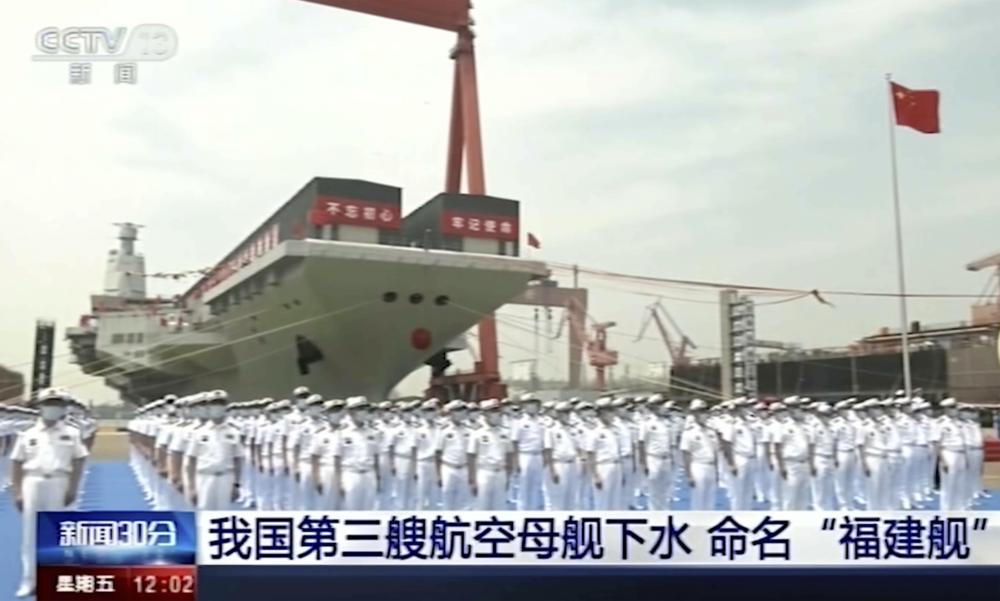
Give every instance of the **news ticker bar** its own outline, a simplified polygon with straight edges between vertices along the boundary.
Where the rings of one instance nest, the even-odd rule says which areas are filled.
[[[869,567],[874,566],[1000,566],[1000,512],[557,512],[315,512],[236,512],[109,512],[44,513],[39,516],[38,565],[118,566],[171,565],[228,566],[391,566],[395,565],[570,566],[684,566],[778,568],[793,566]]]
[[[247,566],[208,566],[197,568],[196,593],[170,592],[184,586],[184,576],[195,567],[115,567],[116,572],[97,567],[72,569],[73,575],[97,578],[113,574],[122,587],[115,593],[92,594],[85,583],[80,593],[54,593],[59,576],[67,577],[66,567],[40,568],[38,601],[64,601],[100,598],[134,601],[274,601],[284,599],[299,601],[371,601],[375,600],[438,601],[551,601],[555,599],[655,601],[696,599],[700,601],[786,601],[807,600],[940,601],[947,598],[968,601],[996,601],[1000,585],[1000,568],[967,566],[905,568],[886,566],[872,569],[786,568],[762,570],[736,566],[724,568],[674,566],[665,568],[616,566],[394,566],[267,566],[259,569]]]

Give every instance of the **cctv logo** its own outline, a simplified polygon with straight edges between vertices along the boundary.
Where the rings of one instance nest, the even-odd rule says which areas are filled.
[[[36,47],[40,54],[33,55],[32,59],[38,61],[164,61],[176,54],[178,43],[177,33],[171,27],[163,24],[143,24],[135,27],[130,31],[124,27],[111,28],[101,27],[70,27],[66,28],[48,27],[41,30],[36,34]]]

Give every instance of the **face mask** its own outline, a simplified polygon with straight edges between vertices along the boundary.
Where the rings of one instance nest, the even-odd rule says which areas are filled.
[[[297,398],[295,402],[295,406],[300,410],[301,410],[305,409],[306,405],[306,399],[304,398]]]
[[[343,411],[335,411],[327,414],[328,421],[334,424],[339,424],[343,419],[344,415]]]
[[[533,416],[537,415],[539,411],[539,406],[535,403],[529,403],[525,408],[525,413],[528,415]]]
[[[502,420],[502,416],[498,413],[494,412],[490,412],[486,414],[486,420],[488,424],[495,426],[500,424]]]
[[[207,414],[208,419],[218,421],[225,417],[226,412],[226,408],[223,406],[214,405],[208,407]]]
[[[322,406],[314,405],[307,407],[306,412],[310,417],[315,417],[319,416],[322,411]]]
[[[350,413],[352,418],[355,422],[362,423],[368,420],[369,416],[369,412],[365,410],[357,410]]]
[[[48,421],[59,421],[65,414],[65,408],[57,406],[42,406],[40,409],[40,415],[43,420]]]

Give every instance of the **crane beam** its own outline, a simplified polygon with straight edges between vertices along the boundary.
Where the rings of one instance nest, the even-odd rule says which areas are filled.
[[[584,327],[588,304],[588,291],[584,288],[561,288],[551,279],[535,284],[530,285],[517,297],[507,303],[532,306],[563,307],[567,310],[565,320],[569,322],[568,377],[569,388],[579,388],[583,385],[582,360],[586,337],[584,331]],[[555,339],[561,333],[563,322],[560,321]]]

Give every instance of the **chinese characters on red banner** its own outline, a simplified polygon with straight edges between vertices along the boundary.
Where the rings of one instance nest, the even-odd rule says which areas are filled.
[[[514,217],[453,212],[445,211],[442,215],[441,231],[445,234],[469,237],[516,241],[519,237],[518,220]]]
[[[248,265],[254,260],[277,246],[279,242],[279,225],[275,223],[224,262],[218,265],[198,288],[195,293],[195,297],[200,297],[209,290],[220,284],[242,268]]]
[[[394,204],[358,200],[332,196],[317,196],[314,207],[310,214],[310,222],[315,226],[321,226],[331,224],[350,225],[397,230],[401,225],[400,207]]]

